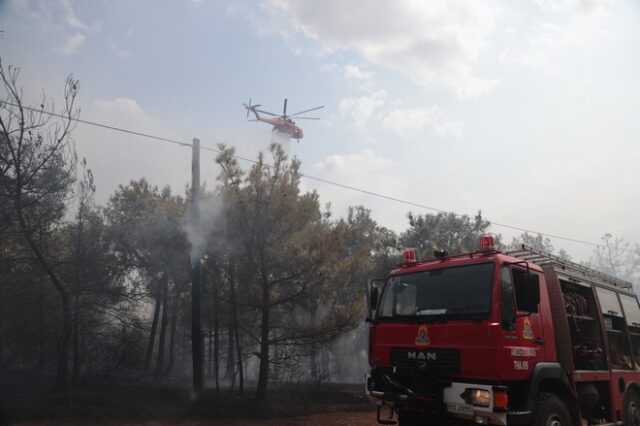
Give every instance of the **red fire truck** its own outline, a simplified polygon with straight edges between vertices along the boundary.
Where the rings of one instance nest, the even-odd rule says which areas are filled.
[[[369,358],[371,370],[367,380],[367,392],[377,404],[377,419],[380,424],[420,425],[425,424],[476,424],[557,426],[614,425],[640,426],[640,308],[631,284],[570,261],[525,247],[516,252],[504,253],[496,250],[492,236],[484,236],[477,252],[450,256],[444,251],[437,251],[431,259],[418,259],[414,250],[405,250],[401,264],[385,279],[371,282]]]

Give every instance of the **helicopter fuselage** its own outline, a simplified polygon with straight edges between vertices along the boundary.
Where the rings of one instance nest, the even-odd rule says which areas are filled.
[[[260,116],[258,112],[254,110],[254,113],[256,117],[256,120],[270,124],[273,126],[273,131],[277,131],[281,133],[289,135],[293,138],[298,140],[303,138],[303,130],[299,127],[291,120],[280,118],[267,118]]]

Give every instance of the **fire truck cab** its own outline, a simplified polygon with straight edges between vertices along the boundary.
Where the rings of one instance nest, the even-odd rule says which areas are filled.
[[[432,259],[418,259],[412,250],[404,251],[401,264],[384,280],[373,280],[371,284],[369,324],[369,362],[371,369],[366,383],[367,393],[377,403],[377,419],[380,424],[420,425],[425,424],[466,424],[572,426],[595,425],[615,425],[640,426],[640,308],[631,284],[570,261],[525,247],[515,252],[503,253],[495,249],[492,236],[482,237],[477,252],[450,256],[445,251],[437,251]]]

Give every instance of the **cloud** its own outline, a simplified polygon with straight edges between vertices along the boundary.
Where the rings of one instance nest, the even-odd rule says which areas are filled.
[[[86,39],[86,36],[80,33],[77,33],[67,39],[64,44],[56,49],[59,53],[65,56],[71,56],[76,53],[79,49],[84,43]]]
[[[78,30],[88,31],[89,27],[77,17],[69,0],[62,0],[61,4],[64,11],[65,19],[66,22],[69,27]]]
[[[373,128],[381,128],[393,131],[405,139],[417,136],[426,131],[431,131],[439,136],[448,137],[460,137],[464,130],[464,122],[453,119],[438,106],[433,106],[429,108],[397,108],[390,110],[385,107],[387,93],[383,89],[364,96],[343,98],[339,104],[339,110],[343,118],[349,121],[358,129],[366,132]]]
[[[495,85],[495,81],[483,79],[475,75],[475,67],[489,36],[493,31],[500,8],[491,0],[469,2],[464,0],[436,0],[427,2],[415,0],[380,2],[369,0],[346,1],[340,0],[329,0],[322,2],[301,2],[290,0],[270,0],[271,10],[278,12],[277,16],[293,25],[296,32],[314,41],[325,51],[347,50],[354,51],[373,64],[397,70],[424,86],[448,88],[456,92],[460,98],[476,97],[490,90]],[[274,13],[269,13],[266,18],[273,19]]]
[[[504,49],[499,56],[499,61],[504,64],[517,64],[535,68],[546,74],[553,74],[561,68],[563,64],[567,63],[567,56],[575,53],[577,48],[602,41],[611,34],[610,19],[612,15],[612,6],[609,0],[535,0],[541,13],[537,20],[531,25],[525,44],[516,49],[510,48]]]
[[[355,126],[360,129],[364,129],[369,125],[371,120],[375,115],[384,105],[386,96],[386,92],[383,90],[379,90],[368,96],[352,97],[343,98],[340,102],[339,109],[342,116],[352,121]]]
[[[350,79],[369,81],[373,77],[372,73],[361,70],[360,68],[354,65],[349,64],[345,67],[344,74],[345,78]]]
[[[612,1],[606,0],[534,0],[541,10],[557,12],[562,11],[568,11],[574,13],[588,14],[599,13],[610,7]]]
[[[501,64],[516,64],[534,68],[539,70],[544,74],[550,75],[555,73],[559,68],[559,64],[554,61],[552,53],[545,49],[506,49],[501,52],[498,59]]]
[[[44,1],[14,0],[10,3],[14,12],[23,19],[24,24],[37,32],[41,36],[52,42],[55,46],[52,50],[65,56],[74,55],[84,43],[88,34],[99,32],[101,26],[99,22],[88,25],[77,16],[70,0]]]
[[[319,172],[330,175],[337,174],[348,174],[352,177],[362,177],[374,173],[384,172],[393,168],[394,163],[391,159],[378,156],[372,151],[367,149],[355,154],[341,155],[336,154],[328,156],[323,160],[317,163],[312,166],[314,172]]]
[[[149,182],[160,187],[170,185],[174,192],[182,192],[191,175],[191,149],[147,138],[94,126],[79,124],[73,134],[79,158],[87,158],[88,167],[93,171],[97,188],[97,202],[104,203],[120,184],[126,184],[132,179],[138,179],[144,176]],[[148,113],[137,100],[127,97],[120,97],[111,99],[95,99],[83,106],[81,118],[128,130],[188,142],[189,138],[176,132],[174,126],[167,126],[167,121]],[[202,180],[209,179],[212,170],[203,167]]]
[[[134,123],[148,124],[151,123],[151,119],[147,114],[140,106],[136,100],[128,98],[123,98],[119,97],[112,100],[104,100],[98,99],[94,100],[92,109],[97,115],[114,118],[119,124]],[[139,129],[139,125],[134,127]]]
[[[334,73],[338,71],[340,67],[339,66],[337,63],[331,62],[333,63],[328,63],[321,65],[320,69],[323,71],[329,72],[330,73]]]
[[[407,183],[413,181],[409,176],[410,170],[387,156],[371,150],[366,149],[361,151],[342,155],[338,154],[330,155],[311,166],[312,175],[337,182],[341,182],[353,187],[403,199],[415,199],[415,191],[412,186]],[[387,225],[397,230],[406,223],[406,211],[409,209],[382,199],[344,188],[326,185],[310,179],[303,179],[305,189],[317,189],[322,202],[330,202],[332,211],[337,217],[346,213],[349,206],[364,205],[372,210],[372,217],[380,223]]]
[[[447,114],[443,112],[436,106],[426,109],[396,109],[388,113],[382,122],[383,127],[394,131],[402,137],[407,138],[413,137],[419,135],[428,129],[441,136],[448,137],[460,137],[464,130],[464,125],[461,121],[451,119]]]
[[[107,42],[108,47],[113,51],[116,57],[121,58],[125,58],[129,56],[130,55],[130,51],[120,48],[116,43],[109,39]]]

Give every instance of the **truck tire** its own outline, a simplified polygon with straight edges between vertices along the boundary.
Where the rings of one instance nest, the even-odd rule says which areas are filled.
[[[633,390],[628,390],[625,395],[624,402],[624,407],[623,418],[625,426],[640,426],[640,399],[637,393]]]
[[[533,426],[571,426],[572,424],[568,409],[565,403],[556,395],[551,393],[541,392],[538,396],[534,416]]]

